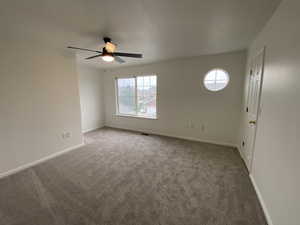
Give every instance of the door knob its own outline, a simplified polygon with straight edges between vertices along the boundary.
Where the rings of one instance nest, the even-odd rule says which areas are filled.
[[[253,120],[248,122],[250,123],[248,124],[252,124],[255,125],[256,123],[257,122]]]

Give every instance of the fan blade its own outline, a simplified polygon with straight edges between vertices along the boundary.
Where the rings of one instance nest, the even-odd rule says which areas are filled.
[[[98,57],[102,56],[102,54],[97,54],[99,55],[90,56],[92,57],[85,58],[86,60]]]
[[[100,51],[92,50],[88,49],[75,47],[69,46],[68,47],[68,48],[73,49],[87,51],[99,53],[103,53]]]
[[[117,56],[114,55],[114,57],[117,62],[123,64],[121,63],[125,63],[125,62],[121,57]]]
[[[144,56],[142,54],[130,53],[115,52],[113,54],[116,56],[128,57],[137,58],[141,58]]]

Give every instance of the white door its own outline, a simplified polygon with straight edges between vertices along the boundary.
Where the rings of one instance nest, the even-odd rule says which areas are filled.
[[[253,157],[255,141],[256,131],[258,120],[259,114],[261,110],[260,107],[260,100],[262,83],[263,73],[264,61],[265,49],[263,49],[252,59],[249,74],[250,72],[249,80],[247,105],[246,110],[247,116],[246,125],[247,129],[246,132],[244,153],[245,161],[249,171],[251,172],[251,169]]]

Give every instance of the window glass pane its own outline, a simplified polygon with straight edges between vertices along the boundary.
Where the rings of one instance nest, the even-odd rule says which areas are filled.
[[[226,83],[224,82],[216,82],[215,86],[215,90],[220,90],[226,87]]]
[[[218,81],[222,81],[220,80],[225,81],[227,80],[227,74],[225,73],[221,70],[217,70],[216,80]]]
[[[228,84],[229,80],[229,76],[227,72],[221,69],[216,69],[209,71],[206,75],[204,79],[204,85],[208,90],[213,91],[219,91],[225,88]]]
[[[137,77],[137,87],[142,87],[143,85],[144,79],[141,78],[143,77]]]
[[[150,76],[150,86],[155,87],[156,87],[156,76]]]
[[[119,113],[121,114],[134,115],[136,114],[135,99],[135,78],[121,78],[117,80],[118,90],[118,97]]]
[[[141,77],[137,77],[137,111],[139,116],[154,117],[156,117],[156,94],[157,90],[156,85],[156,76],[145,76]]]
[[[205,85],[207,89],[211,90],[215,90],[216,89],[215,84],[213,81],[212,83],[206,82]]]
[[[134,115],[136,114],[135,109],[135,98],[133,97],[119,96],[119,113],[121,114]]]
[[[121,78],[123,79],[118,79],[118,92],[119,96],[135,96],[135,79],[133,78],[127,78],[125,79]]]
[[[144,83],[145,88],[146,87],[150,86],[150,77],[148,76],[144,76],[146,77],[143,77]]]
[[[210,71],[206,76],[205,80],[210,80],[214,81],[216,78],[216,71]]]

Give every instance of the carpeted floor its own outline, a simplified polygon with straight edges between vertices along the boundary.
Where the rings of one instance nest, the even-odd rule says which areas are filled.
[[[152,135],[145,136],[132,132],[106,128],[86,134],[87,145],[78,149],[34,167],[0,180],[0,225],[7,225],[267,225],[254,190],[248,177],[247,172],[237,151],[233,148]]]

